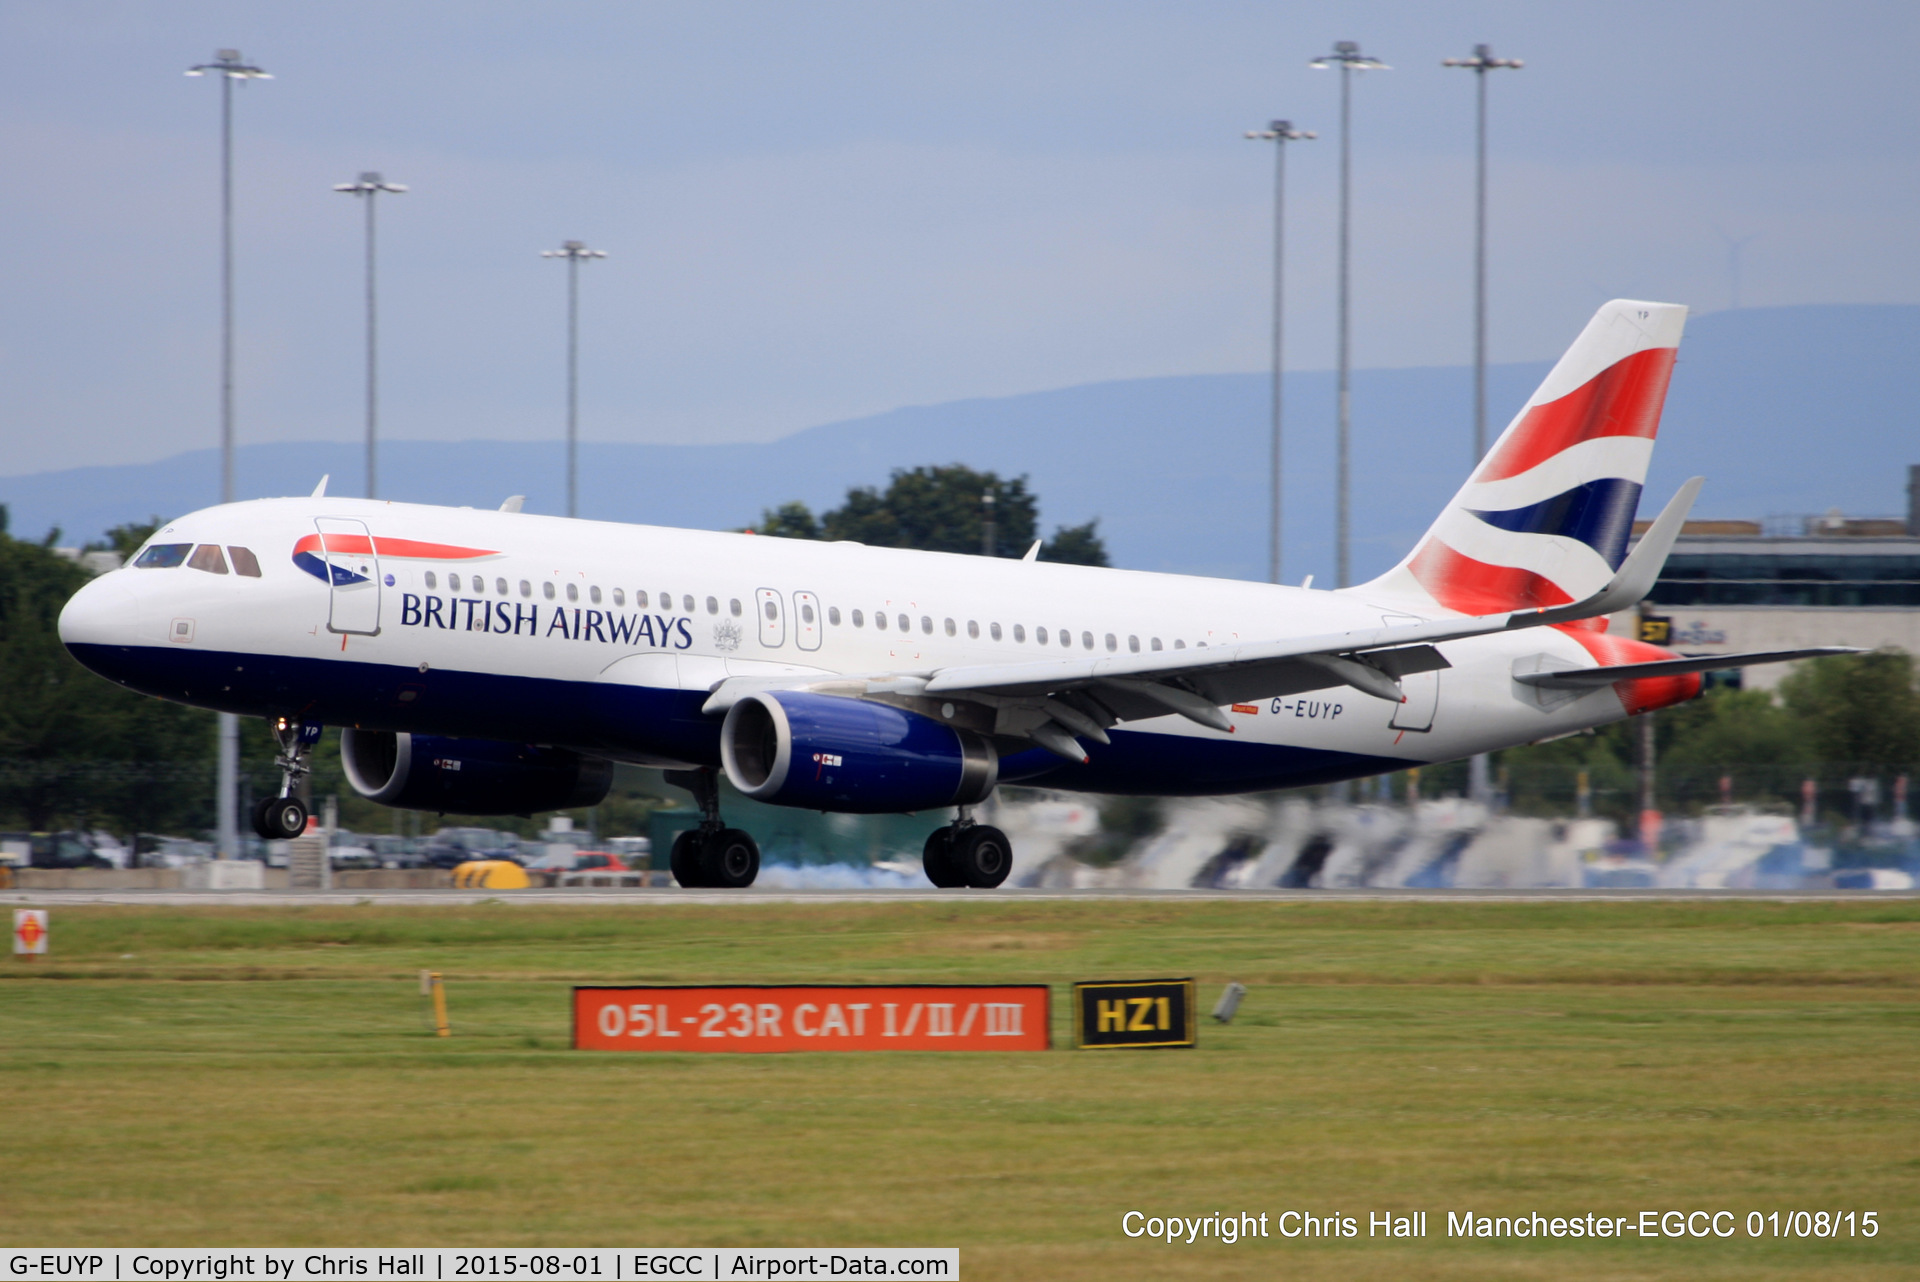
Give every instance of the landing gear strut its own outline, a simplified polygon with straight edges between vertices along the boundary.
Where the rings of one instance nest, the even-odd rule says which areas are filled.
[[[684,888],[740,889],[752,885],[757,876],[761,855],[752,837],[746,831],[724,827],[719,812],[717,771],[709,767],[695,770],[664,772],[667,783],[691,791],[703,814],[699,827],[683,831],[674,841],[669,862],[674,879]]]
[[[970,806],[962,806],[953,824],[935,830],[928,836],[923,852],[923,868],[930,881],[939,888],[969,887],[985,889],[997,887],[1004,882],[1011,869],[1011,846],[1004,833],[995,827],[974,822]]]
[[[318,726],[311,730],[303,723],[279,716],[270,723],[280,746],[276,761],[282,771],[283,780],[280,795],[261,798],[253,807],[251,817],[255,832],[265,839],[290,839],[304,833],[308,818],[307,806],[295,795],[301,780],[311,771],[310,759],[313,742],[318,738]]]

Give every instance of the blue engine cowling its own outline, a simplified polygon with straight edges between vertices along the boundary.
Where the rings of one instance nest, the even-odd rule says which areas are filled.
[[[342,732],[341,751],[344,770],[350,784],[366,798],[391,807],[471,815],[524,815],[539,811],[597,805],[608,793],[613,777],[612,762],[557,748],[483,740],[351,729]]]
[[[994,747],[981,736],[891,705],[834,695],[779,691],[748,695],[729,709],[721,735],[722,760],[731,783],[745,795],[768,803],[847,813],[898,813],[983,801],[997,783],[998,759]]]

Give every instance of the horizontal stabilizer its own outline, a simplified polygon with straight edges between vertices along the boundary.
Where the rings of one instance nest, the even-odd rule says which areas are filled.
[[[1762,664],[1787,662],[1808,658],[1861,653],[1860,649],[1849,647],[1817,647],[1784,651],[1690,657],[1633,664],[1574,668],[1552,671],[1514,674],[1514,680],[1526,685],[1554,689],[1587,690],[1603,687],[1620,681],[1674,676]]]

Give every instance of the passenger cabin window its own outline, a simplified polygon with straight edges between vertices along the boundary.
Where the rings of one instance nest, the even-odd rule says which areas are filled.
[[[625,607],[625,597],[624,590],[616,588],[612,590],[612,598],[613,604],[617,607]]]
[[[934,629],[932,619],[928,616],[922,616],[921,623],[921,629],[924,634],[931,635]]]
[[[860,628],[864,627],[864,616],[862,611],[858,609],[852,609],[850,616],[852,624],[855,628]]]
[[[1049,635],[1047,629],[1043,626],[1035,628],[1035,639],[1037,644],[1044,645],[1048,644]]]
[[[888,616],[883,612],[876,612],[874,619],[876,628],[880,630],[885,630],[889,627],[888,620]]]
[[[1016,643],[1023,643],[1027,640],[1024,625],[1015,624],[1013,628],[1013,637]]]
[[[424,573],[423,580],[425,588],[429,590],[435,590],[437,587],[437,580],[435,572],[429,570]],[[551,588],[549,584],[549,597],[551,594]]]
[[[980,629],[977,621],[970,620],[967,626],[968,638],[977,640],[980,635]]]
[[[685,594],[682,598],[682,602],[683,612],[690,614],[695,612],[695,601],[693,596],[689,594]]]
[[[909,617],[903,613],[896,616],[896,620],[898,627],[901,632],[909,632],[911,628]]]
[[[554,600],[556,593],[555,586],[551,581],[547,581],[542,584],[544,598],[548,600]],[[432,576],[428,574],[428,587],[432,586],[431,580]]]
[[[568,602],[577,602],[579,598],[578,589],[577,585],[569,582],[566,586],[566,594]]]
[[[717,615],[719,612],[719,603],[717,598],[710,596],[706,599],[706,606],[707,610],[710,615]]]
[[[729,600],[729,609],[732,616],[737,618],[742,615],[743,609],[740,599],[735,598]]]
[[[448,576],[448,587],[450,591],[457,592],[461,590],[461,577],[456,573],[450,573]]]
[[[1177,650],[1182,650],[1186,648],[1185,640],[1176,639],[1174,643],[1174,648]]]
[[[188,543],[178,544],[158,544],[147,547],[135,562],[136,568],[174,568],[184,564],[194,545]]]
[[[1140,641],[1137,635],[1130,635],[1128,639],[1128,646],[1131,653],[1140,653]]]
[[[801,613],[803,622],[810,624],[814,622],[816,616],[814,608],[811,604],[803,602],[801,606]]]
[[[503,578],[496,578],[495,587],[497,594],[503,597],[509,595],[509,585],[507,580]]]
[[[198,547],[188,561],[189,568],[216,574],[225,575],[228,571],[225,559],[218,545],[206,544]]]
[[[1150,639],[1150,650],[1158,652],[1163,649],[1161,638],[1155,637]]]
[[[1002,640],[1002,629],[1000,623],[994,622],[989,625],[989,634],[991,639],[996,642]]]
[[[634,601],[637,608],[644,609],[649,607],[649,594],[643,590],[637,590],[634,595]]]
[[[1107,651],[1112,652],[1117,651],[1117,640],[1114,634],[1109,633],[1104,635],[1104,643]],[[1134,647],[1137,651],[1137,639]]]
[[[599,605],[602,601],[602,595],[601,590],[597,585],[589,587],[589,600],[590,604]]]
[[[764,604],[763,608],[765,616],[768,620],[776,620],[779,616],[778,606],[774,600],[768,599]]]
[[[521,580],[519,584],[519,589],[521,597],[531,597],[532,591],[530,582],[526,580]]]
[[[1090,650],[1094,648],[1095,642],[1093,634],[1088,631],[1083,631],[1081,635],[1083,648]],[[1111,643],[1111,637],[1109,637],[1109,643]]]
[[[829,624],[836,627],[840,625],[841,621],[841,615],[837,606],[828,608],[827,616]]]
[[[250,549],[237,546],[228,546],[227,551],[235,573],[247,577],[261,577],[261,570],[257,559]]]

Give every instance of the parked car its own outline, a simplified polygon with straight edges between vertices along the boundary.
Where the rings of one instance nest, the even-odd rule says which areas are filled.
[[[427,840],[422,861],[427,867],[454,868],[465,862],[480,860],[503,860],[518,863],[523,862],[518,840],[514,834],[497,830],[474,827],[442,828]]]

